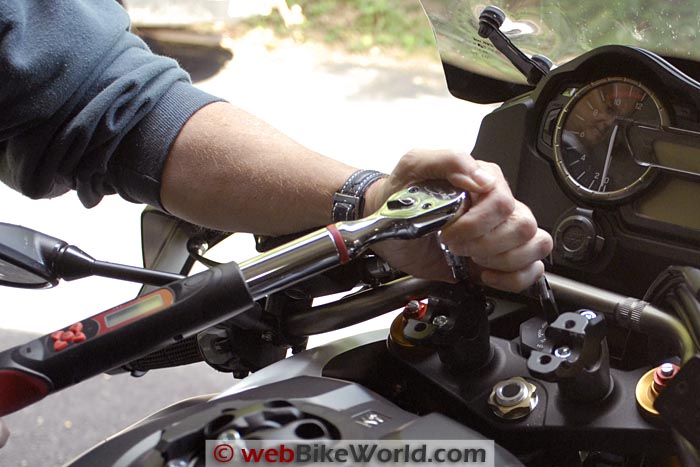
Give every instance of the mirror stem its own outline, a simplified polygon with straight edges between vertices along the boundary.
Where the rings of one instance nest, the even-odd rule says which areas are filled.
[[[61,249],[54,260],[54,267],[59,276],[65,280],[69,281],[91,276],[99,276],[157,286],[165,285],[176,280],[184,278],[182,275],[159,271],[150,270],[137,267],[100,261],[96,260],[75,246],[69,245]]]

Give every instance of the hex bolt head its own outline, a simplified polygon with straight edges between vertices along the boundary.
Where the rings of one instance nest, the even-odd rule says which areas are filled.
[[[508,382],[505,384],[497,384],[495,387],[495,391],[494,398],[495,402],[502,406],[511,407],[519,404],[528,398],[528,387],[524,382],[516,380]]]
[[[508,420],[517,420],[525,417],[531,413],[536,407],[538,403],[538,398],[536,387],[521,377],[514,377],[506,380],[500,381],[494,385],[487,402],[492,411],[497,417]]]

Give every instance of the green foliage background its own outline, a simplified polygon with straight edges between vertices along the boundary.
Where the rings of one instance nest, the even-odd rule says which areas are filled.
[[[561,64],[593,48],[607,44],[638,45],[664,55],[693,58],[700,56],[698,45],[700,26],[700,0],[589,0],[577,1],[557,0],[424,0],[431,11],[433,22],[441,32],[441,51],[464,61],[462,66],[474,70],[496,72],[502,79],[522,81],[522,77],[502,55],[494,51],[486,53],[477,43],[478,11],[490,3],[505,10],[511,20],[535,25],[535,33],[514,36],[510,39],[528,54],[541,53]],[[272,27],[280,37],[290,37],[299,42],[309,41],[326,42],[352,52],[365,52],[375,47],[395,50],[401,53],[434,52],[435,44],[433,33],[419,0],[287,0],[290,6],[298,3],[306,19],[302,25],[285,27],[280,15],[249,20],[248,26]]]
[[[289,5],[296,4],[300,5],[306,20],[303,24],[286,28],[277,14],[272,17],[272,26],[279,35],[293,37],[299,41],[316,40],[340,46],[354,52],[364,52],[375,46],[400,49],[406,52],[411,53],[434,49],[435,45],[434,35],[426,16],[418,0],[288,0]],[[258,18],[248,22],[251,26],[270,25],[271,18],[262,19]]]

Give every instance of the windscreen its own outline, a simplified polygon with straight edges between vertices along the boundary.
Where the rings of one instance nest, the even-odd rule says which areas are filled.
[[[700,60],[700,44],[697,39],[700,28],[700,0],[518,0],[493,0],[486,2],[482,0],[421,0],[435,31],[442,61],[451,65],[482,76],[512,83],[526,83],[525,79],[491,43],[478,35],[478,17],[485,6],[494,5],[506,13],[507,19],[501,29],[511,41],[528,55],[539,54],[547,56],[556,65],[561,65],[582,54],[599,46],[615,44],[641,47],[663,56],[685,58],[692,60]]]

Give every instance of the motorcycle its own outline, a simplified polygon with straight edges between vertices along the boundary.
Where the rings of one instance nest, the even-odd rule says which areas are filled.
[[[532,11],[532,5],[502,5],[517,21],[509,20],[500,8],[446,0],[422,1],[435,30],[450,91],[458,97],[479,102],[504,102],[483,120],[473,155],[500,164],[517,198],[529,205],[540,223],[556,240],[546,277],[521,295],[480,288],[464,277],[463,260],[445,252],[459,282],[447,285],[403,276],[370,253],[371,244],[386,238],[414,238],[439,231],[462,207],[466,195],[440,182],[419,183],[393,195],[377,213],[358,221],[337,224],[294,239],[258,238],[259,256],[242,263],[215,264],[205,254],[228,234],[205,230],[153,210],[143,213],[144,269],[101,262],[62,241],[17,226],[1,225],[0,263],[3,285],[42,287],[94,274],[146,283],[136,299],[0,354],[0,416],[15,411],[60,389],[105,371],[140,373],[202,360],[243,380],[219,395],[188,400],[152,415],[77,458],[71,465],[205,465],[207,440],[238,441],[285,439],[304,443],[350,439],[495,439],[495,465],[562,466],[629,466],[698,465],[697,401],[700,294],[700,215],[692,203],[700,188],[698,163],[700,91],[697,62],[628,45],[606,45],[579,51],[563,36],[544,56],[529,56],[518,48],[544,44],[564,9]],[[304,350],[309,336],[348,326],[400,308],[389,329],[346,338],[319,348]],[[314,307],[313,298],[351,291],[344,299]],[[204,272],[187,276],[196,261],[209,266]],[[643,37],[654,38],[654,28],[648,25]],[[623,13],[614,20],[627,24]]]

